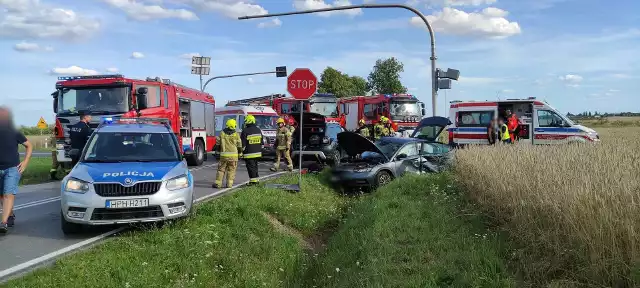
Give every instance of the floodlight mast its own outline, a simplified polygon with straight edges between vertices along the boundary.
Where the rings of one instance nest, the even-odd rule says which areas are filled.
[[[260,18],[268,18],[273,17],[316,13],[334,11],[368,8],[400,8],[408,10],[420,17],[427,27],[430,36],[431,62],[431,72],[432,94],[432,116],[436,116],[436,105],[438,78],[436,74],[436,60],[437,60],[435,48],[435,34],[433,29],[426,17],[418,10],[410,6],[401,4],[362,4],[360,5],[339,6],[328,8],[317,9],[298,11],[278,13],[257,15],[251,15],[238,17],[238,20],[244,20]]]

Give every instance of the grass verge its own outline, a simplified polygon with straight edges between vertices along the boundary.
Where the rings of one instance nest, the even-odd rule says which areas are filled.
[[[35,184],[42,183],[50,181],[50,177],[51,161],[52,161],[50,157],[31,157],[29,164],[24,172],[21,177],[20,182],[21,185]]]
[[[297,287],[511,287],[515,284],[506,269],[501,255],[502,245],[499,236],[486,232],[481,218],[466,210],[466,205],[451,182],[448,174],[424,176],[406,176],[379,190],[373,195],[355,204],[339,229],[329,242],[325,253],[311,259],[310,267]]]
[[[313,187],[309,192],[294,194],[279,190],[254,187],[244,188],[232,194],[199,206],[194,216],[184,221],[179,221],[164,228],[141,232],[128,232],[92,249],[69,256],[57,261],[52,267],[41,269],[25,277],[5,283],[3,287],[221,287],[279,287],[294,277],[307,253],[299,243],[300,239],[275,229],[264,215],[269,213],[279,220],[307,235],[320,230],[327,222],[340,216],[340,210],[349,200],[338,196],[320,182],[320,178],[316,176],[304,176],[304,187]],[[277,183],[296,183],[297,177],[293,175],[279,178]]]
[[[486,233],[480,218],[462,209],[466,205],[451,184],[449,175],[411,176],[400,179],[373,194],[357,198],[340,196],[325,185],[324,175],[303,177],[303,193],[293,194],[280,190],[249,187],[199,206],[194,216],[163,228],[126,233],[90,250],[65,257],[52,266],[7,283],[2,287],[306,287],[510,287],[514,284],[500,258],[501,244],[498,236]],[[274,181],[285,184],[296,183],[297,176],[289,175]]]

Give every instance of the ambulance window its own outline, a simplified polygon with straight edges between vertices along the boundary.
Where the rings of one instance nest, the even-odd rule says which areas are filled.
[[[459,127],[486,127],[489,125],[494,114],[494,111],[468,111],[464,112],[459,112],[457,121]]]
[[[545,110],[539,110],[537,111],[538,121],[538,127],[561,127],[563,122],[562,118],[554,112],[553,111]]]

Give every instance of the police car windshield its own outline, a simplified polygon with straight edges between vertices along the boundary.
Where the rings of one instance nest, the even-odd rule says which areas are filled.
[[[82,162],[167,162],[180,161],[177,147],[172,134],[166,133],[127,133],[99,132],[94,134],[88,146]]]

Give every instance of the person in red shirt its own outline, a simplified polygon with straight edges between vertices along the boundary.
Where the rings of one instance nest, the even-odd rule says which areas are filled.
[[[511,110],[507,110],[507,124],[509,131],[511,139],[512,144],[513,143],[517,140],[516,137],[518,131],[517,131],[519,127],[519,121],[516,114],[511,112]]]

